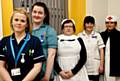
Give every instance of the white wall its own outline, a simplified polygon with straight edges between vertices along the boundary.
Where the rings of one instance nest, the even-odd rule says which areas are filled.
[[[119,4],[120,6],[119,2],[120,4],[120,0],[86,0],[86,15],[91,15],[95,17],[96,21],[96,30],[101,32],[102,31],[105,29],[105,17],[108,15],[114,15],[120,17],[120,10],[119,12],[120,9]],[[118,23],[118,27],[120,27],[119,25],[120,21],[119,19]]]
[[[118,18],[118,27],[120,30],[120,0],[108,0],[108,14],[117,16]]]
[[[2,28],[2,10],[1,5],[2,7],[1,2],[1,0],[0,1],[0,39],[1,39],[3,35]]]

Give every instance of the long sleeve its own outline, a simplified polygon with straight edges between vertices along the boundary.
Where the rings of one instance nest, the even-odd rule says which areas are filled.
[[[54,64],[54,68],[57,73],[58,74],[60,74],[58,73],[62,71],[62,70],[59,65],[57,59],[57,53],[55,59]]]
[[[79,61],[78,62],[74,68],[73,67],[72,72],[74,75],[77,74],[78,71],[82,68],[85,63],[87,59],[86,49],[82,39],[80,38],[78,38],[78,40],[81,46],[80,57]]]

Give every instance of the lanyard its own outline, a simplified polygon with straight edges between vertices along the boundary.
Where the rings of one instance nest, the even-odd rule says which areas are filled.
[[[27,43],[29,36],[29,34],[27,34],[27,36],[24,42],[17,55],[17,59],[15,56],[15,53],[12,41],[12,35],[10,38],[10,45],[13,57],[14,57],[15,63],[15,68],[17,65],[18,59],[20,58],[21,52],[22,52],[24,48]]]

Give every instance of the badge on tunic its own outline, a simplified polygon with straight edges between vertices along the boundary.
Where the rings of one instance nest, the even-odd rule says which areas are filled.
[[[25,60],[24,55],[26,54],[22,53],[21,56],[22,54],[21,63],[25,63]]]
[[[11,74],[12,76],[16,76],[21,75],[21,73],[20,68],[13,68],[15,69],[11,69]]]

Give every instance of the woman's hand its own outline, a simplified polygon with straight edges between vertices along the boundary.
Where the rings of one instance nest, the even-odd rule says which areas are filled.
[[[74,76],[71,70],[70,71],[66,71],[65,74],[67,74],[68,77],[66,78],[69,79]]]
[[[68,79],[68,76],[65,71],[62,71],[58,74],[64,79]]]
[[[103,73],[104,71],[104,65],[102,64],[100,64],[99,69],[99,73]]]

